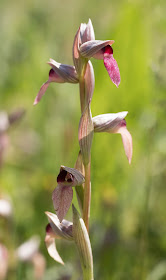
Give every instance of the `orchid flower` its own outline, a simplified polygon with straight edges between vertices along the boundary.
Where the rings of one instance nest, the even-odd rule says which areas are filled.
[[[69,83],[78,83],[77,72],[76,74],[75,67],[73,66],[71,66],[63,64],[57,62],[52,59],[49,59],[51,60],[47,63],[52,67],[51,70],[49,72],[49,78],[41,87],[35,99],[34,104],[35,105],[40,101],[42,97],[45,93],[48,87],[51,82],[62,83],[68,82]]]
[[[128,112],[125,111],[123,112],[112,114],[105,114],[99,115],[93,118],[94,132],[101,132],[116,133],[120,133],[121,135],[124,148],[126,156],[127,156],[129,163],[131,163],[132,155],[132,138],[130,132],[127,130],[125,118]]]
[[[58,185],[57,186],[54,190],[52,196],[53,204],[57,215],[60,221],[61,222],[66,214],[67,213],[72,201],[73,195],[73,191],[72,187],[79,186],[80,184],[81,186],[84,181],[84,176],[77,170],[76,169],[63,166],[61,166],[59,176],[58,174],[57,181]]]
[[[97,40],[92,40],[82,44],[80,47],[80,54],[84,57],[88,59],[89,59],[92,57],[94,58],[103,60],[104,62],[105,67],[113,83],[118,87],[120,83],[120,74],[117,62],[116,61],[113,56],[113,49],[111,45],[115,42],[112,40],[103,41]]]
[[[120,74],[117,62],[116,61],[113,56],[113,49],[111,45],[115,42],[113,40],[109,40],[103,41],[99,40],[95,40],[95,36],[93,26],[91,21],[90,18],[88,24],[81,24],[77,32],[74,40],[73,49],[73,59],[76,70],[79,76],[80,75],[84,64],[85,64],[85,61],[82,61],[81,57],[82,58],[89,60],[92,56],[94,58],[103,60],[104,62],[105,67],[113,83],[118,87],[120,83]]]

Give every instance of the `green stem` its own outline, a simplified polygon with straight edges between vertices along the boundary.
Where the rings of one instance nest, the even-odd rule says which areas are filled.
[[[91,163],[89,160],[89,162],[85,167],[85,178],[84,189],[84,193],[83,210],[83,219],[87,229],[88,232],[89,230],[89,225],[90,209],[91,193],[91,182],[90,178],[91,168]]]

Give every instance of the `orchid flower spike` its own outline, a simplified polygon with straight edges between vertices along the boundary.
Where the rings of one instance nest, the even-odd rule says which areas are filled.
[[[61,239],[59,238],[65,239],[71,241],[73,240],[72,227],[73,224],[70,222],[66,220],[63,220],[61,223],[57,217],[58,216],[50,212],[45,212],[49,221],[49,223],[46,228],[46,233],[45,242],[49,255],[56,261],[62,264],[64,264],[64,263],[58,252],[56,248],[55,239]]]
[[[69,83],[78,83],[78,79],[76,71],[74,66],[71,66],[63,64],[57,62],[52,59],[49,59],[51,60],[47,63],[52,67],[51,70],[49,72],[49,78],[41,87],[35,99],[34,104],[35,105],[40,101],[42,97],[45,93],[48,87],[51,82],[62,83],[68,82]]]
[[[107,114],[99,115],[93,118],[94,132],[101,132],[116,133],[120,133],[121,135],[124,148],[126,156],[127,156],[130,165],[132,157],[132,137],[129,131],[127,130],[125,118],[128,112],[125,111],[123,112],[112,114]]]
[[[84,181],[84,176],[76,169],[63,166],[61,166],[59,176],[58,174],[57,181],[58,185],[57,186],[54,190],[52,196],[52,197],[54,208],[58,217],[60,221],[61,222],[65,216],[68,211],[72,201],[73,197],[73,191],[72,187],[74,187],[82,185]]]
[[[113,49],[111,45],[115,42],[112,40],[101,41],[99,40],[92,40],[84,43],[80,46],[80,52],[81,56],[86,57],[84,58],[90,59],[91,57],[95,57],[93,58],[104,60],[104,64],[107,71],[113,83],[118,87],[120,83],[120,74],[117,62],[116,61],[113,56]]]

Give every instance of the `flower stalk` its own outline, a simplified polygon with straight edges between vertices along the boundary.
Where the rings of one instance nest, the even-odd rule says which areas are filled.
[[[86,226],[88,233],[89,231],[89,222],[90,212],[91,196],[91,178],[90,180],[91,172],[91,161],[89,161],[89,162],[85,167],[85,178],[84,189],[84,193],[83,210],[83,219]]]

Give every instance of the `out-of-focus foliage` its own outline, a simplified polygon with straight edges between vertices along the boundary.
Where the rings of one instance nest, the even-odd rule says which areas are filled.
[[[44,280],[63,279],[81,279],[77,252],[73,244],[59,241],[58,249],[66,263],[65,268],[55,263],[48,255],[44,244],[45,228],[47,221],[44,211],[53,211],[51,195],[56,183],[56,178],[61,164],[74,167],[78,152],[78,128],[80,113],[78,85],[64,84],[51,84],[39,105],[32,106],[35,97],[42,83],[47,80],[49,67],[45,63],[50,57],[61,63],[72,64],[72,47],[74,36],[80,23],[86,22],[91,18],[97,39],[115,39],[114,54],[121,72],[121,83],[118,90],[111,82],[102,61],[93,60],[96,84],[92,102],[92,115],[128,110],[127,125],[133,137],[133,159],[130,167],[123,151],[120,135],[98,134],[94,136],[92,148],[92,182],[91,227],[90,233],[94,259],[95,279],[114,280],[128,279],[151,280],[166,279],[166,190],[165,186],[166,174],[166,133],[165,129],[166,105],[166,56],[165,52],[166,42],[166,4],[164,0],[156,1],[127,0],[79,1],[37,0],[21,1],[1,0],[0,5],[0,110],[10,112],[22,108],[26,110],[25,116],[8,130],[9,146],[4,152],[3,164],[0,170],[0,195],[10,197],[13,208],[13,216],[8,220],[0,217],[0,243],[4,244],[9,252],[10,258],[8,279],[32,279],[32,266],[28,264],[14,263],[13,252],[18,246],[33,235],[39,235],[42,241],[40,250],[45,255],[47,263]],[[67,216],[71,220],[71,212]]]

